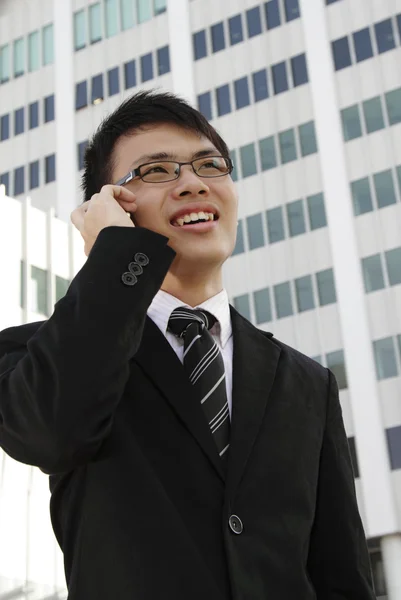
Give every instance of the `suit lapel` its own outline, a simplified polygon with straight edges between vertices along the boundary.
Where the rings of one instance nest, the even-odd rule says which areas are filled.
[[[250,454],[262,422],[273,383],[281,349],[269,339],[273,334],[261,332],[238,313],[234,308],[230,306],[233,335],[233,404],[229,459],[226,488],[227,497],[232,499],[243,475]]]
[[[218,454],[216,446],[200,405],[192,396],[192,387],[185,372],[182,364],[167,340],[155,323],[147,315],[140,347],[134,359],[148,375],[159,390],[168,401],[179,418],[185,425],[196,440],[211,462],[223,481],[225,480],[221,460]]]

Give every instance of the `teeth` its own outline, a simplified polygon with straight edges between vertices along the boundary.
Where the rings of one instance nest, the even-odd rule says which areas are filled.
[[[192,220],[190,215],[185,215],[184,218],[184,222],[187,223],[191,222],[191,220]],[[194,214],[193,212],[192,214]]]
[[[213,221],[214,219],[214,214],[210,212],[211,213],[206,213],[202,211],[198,212],[200,213],[195,213],[195,212],[188,214],[182,217],[176,219],[175,223],[179,226],[183,226],[185,222],[186,223],[189,223],[193,221],[203,220],[207,221],[209,220]]]
[[[179,219],[178,217],[177,222],[179,226],[183,226],[184,222],[184,219],[180,218]]]

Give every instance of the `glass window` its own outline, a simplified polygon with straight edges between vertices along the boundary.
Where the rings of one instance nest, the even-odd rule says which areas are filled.
[[[271,305],[270,292],[269,288],[264,288],[253,293],[254,302],[256,318],[256,323],[258,324],[268,322],[272,320],[272,309]]]
[[[293,83],[294,87],[304,84],[308,82],[308,76],[306,58],[306,54],[301,54],[291,58],[291,66],[293,79]]]
[[[295,285],[297,304],[298,312],[301,312],[313,309],[315,308],[314,296],[313,292],[312,281],[312,277],[309,275],[303,277],[295,279]]]
[[[276,314],[278,319],[283,318],[289,316],[293,314],[293,310],[291,292],[290,285],[289,281],[281,284],[274,286],[274,298],[275,302]]]
[[[98,42],[102,39],[101,5],[99,1],[96,3],[89,6],[89,21],[90,37],[90,41],[92,44]]]
[[[399,189],[399,193],[401,197],[401,166],[398,166],[396,169],[398,182]]]
[[[339,70],[347,67],[351,65],[351,59],[348,36],[332,41],[332,48],[334,63],[335,70]]]
[[[74,46],[75,50],[79,50],[85,47],[87,39],[86,32],[86,13],[85,8],[74,13]]]
[[[317,152],[318,151],[316,138],[314,121],[311,121],[298,127],[300,139],[301,153],[303,157]]]
[[[96,104],[100,101],[104,99],[103,80],[103,75],[102,73],[92,77],[91,94],[91,100],[92,104]]]
[[[24,131],[24,107],[15,110],[14,113],[14,135],[18,135],[23,133]]]
[[[200,112],[204,115],[206,119],[210,121],[212,119],[212,115],[211,96],[210,92],[205,92],[205,93],[198,95],[198,108]]]
[[[218,116],[222,116],[231,112],[230,93],[228,83],[216,89],[216,96],[217,102]]]
[[[261,161],[261,165],[262,171],[268,170],[277,167],[277,161],[275,144],[275,140],[274,136],[270,136],[270,137],[259,140],[259,149]]]
[[[336,379],[338,386],[339,390],[345,389],[348,387],[346,371],[345,364],[344,354],[343,350],[336,351],[326,354],[326,360],[327,366],[333,373]]]
[[[401,284],[401,248],[397,248],[385,252],[385,258],[389,280],[391,286]]]
[[[57,302],[66,295],[68,289],[70,284],[70,281],[57,275],[55,277],[55,301]]]
[[[383,114],[380,95],[379,96],[363,102],[363,109],[365,120],[366,125],[367,133],[371,133],[384,128],[385,127]]]
[[[14,195],[16,196],[24,193],[25,191],[25,168],[26,167],[22,166],[17,168],[14,171]]]
[[[289,129],[289,130],[279,133],[279,140],[281,161],[283,165],[297,159],[297,154],[295,138],[295,134],[293,129]]]
[[[360,30],[353,33],[353,38],[357,63],[362,61],[371,58],[373,55],[373,50],[369,27]]]
[[[10,47],[8,44],[0,47],[0,83],[4,83],[8,81],[10,77]]]
[[[4,185],[5,187],[5,192],[7,196],[9,193],[10,186],[9,185],[9,181],[10,177],[8,172],[0,175],[0,185]]]
[[[237,181],[238,179],[238,168],[237,155],[237,151],[235,150],[230,150],[230,157],[233,164],[233,170],[231,173],[231,177],[233,181]]]
[[[378,380],[382,380],[387,378],[394,377],[398,375],[394,341],[394,337],[387,337],[373,342],[374,351],[376,367],[376,372]]]
[[[401,359],[401,335],[398,335],[397,338],[398,347],[400,359]]]
[[[25,283],[26,278],[27,266],[25,261],[21,259],[20,264],[20,307],[24,309],[27,305],[27,298],[26,281]]]
[[[318,290],[319,302],[320,306],[323,306],[337,302],[336,292],[335,288],[334,277],[333,269],[328,269],[316,273],[316,278]]]
[[[104,10],[105,8],[105,21],[106,37],[111,37],[115,35],[119,32],[117,0],[105,0]]]
[[[380,253],[366,258],[362,259],[362,267],[366,294],[378,290],[385,288],[381,257]]]
[[[401,122],[401,88],[385,93],[386,106],[390,125],[394,125]]]
[[[28,69],[30,73],[40,68],[40,62],[39,39],[39,33],[40,32],[36,31],[29,34],[28,39]]]
[[[25,52],[24,37],[14,41],[14,76],[17,77],[23,75],[25,71],[25,55],[24,57]]]
[[[351,189],[353,201],[354,211],[354,215],[357,216],[373,210],[373,205],[369,178],[366,177],[355,181],[351,183]]]
[[[10,138],[10,121],[9,114],[6,114],[1,116],[0,121],[0,141],[4,141]]]
[[[134,26],[135,22],[134,15],[134,4],[132,0],[120,0],[121,30],[124,31]]]
[[[398,26],[398,30],[400,38],[401,38],[401,13],[397,15],[396,14],[396,18]]]
[[[153,0],[154,14],[156,16],[157,16],[167,11],[167,0]]]
[[[290,236],[293,237],[302,234],[306,232],[305,217],[304,218],[303,200],[298,200],[287,204],[287,215],[289,226]]]
[[[31,190],[35,188],[39,187],[39,162],[38,160],[31,163],[30,162],[29,169],[29,189]]]
[[[141,82],[145,82],[154,78],[153,70],[153,60],[152,53],[148,53],[148,54],[141,56]]]
[[[158,76],[162,75],[170,72],[170,63],[169,46],[167,45],[157,50]]]
[[[296,19],[300,17],[299,3],[298,0],[284,0],[285,11],[286,19],[287,22]]]
[[[401,469],[401,426],[396,426],[386,429],[386,431],[389,451],[391,467],[392,470]],[[378,593],[377,586],[375,586],[376,590],[376,593]]]
[[[193,43],[195,61],[201,59],[207,56],[206,35],[204,29],[193,34]]]
[[[236,106],[237,110],[249,105],[250,104],[250,100],[248,84],[248,79],[246,76],[238,80],[234,81],[234,86]]]
[[[309,217],[310,229],[313,230],[327,226],[326,212],[325,211],[324,197],[323,193],[319,193],[314,195],[307,197],[307,202]]]
[[[55,106],[54,95],[52,95],[45,98],[44,99],[44,119],[45,123],[52,121],[55,119]]]
[[[268,91],[267,72],[265,68],[259,71],[252,73],[253,86],[254,92],[254,98],[256,102],[266,99],[269,95]]]
[[[344,140],[348,141],[362,136],[361,119],[360,121],[359,107],[357,104],[342,110],[341,114],[343,129]]]
[[[128,89],[136,86],[136,65],[135,60],[132,60],[124,64],[124,73],[125,85],[125,89]]]
[[[283,211],[281,206],[266,211],[267,226],[268,236],[268,240],[270,244],[278,242],[284,240],[285,238]]]
[[[107,74],[108,78],[108,92],[109,96],[116,95],[114,94],[119,94],[120,90],[119,75],[119,67],[115,67],[111,69],[109,69]]]
[[[241,13],[232,17],[228,21],[229,27],[230,45],[234,45],[243,41],[243,35],[242,18]]]
[[[38,127],[39,123],[39,102],[34,102],[29,105],[29,129],[32,129]]]
[[[54,59],[54,49],[53,28],[53,24],[49,24],[43,28],[42,33],[42,47],[43,57],[42,55],[43,65],[45,66],[53,63]]]
[[[265,245],[265,241],[264,236],[262,220],[262,215],[263,214],[260,213],[247,217],[247,225],[249,248],[250,250],[262,247]]]
[[[279,0],[270,0],[265,3],[265,10],[267,26],[268,30],[272,29],[281,25],[280,13]]]
[[[56,159],[55,154],[53,154],[46,157],[45,158],[45,183],[49,183],[55,181],[56,179]]]
[[[288,82],[286,66],[286,62],[282,62],[272,66],[272,72],[274,93],[278,94],[288,90]]]
[[[373,179],[375,188],[378,207],[382,208],[396,203],[396,197],[392,170],[387,170],[382,172],[374,174]]]
[[[354,475],[355,478],[359,478],[359,470],[355,441],[355,437],[351,436],[353,437],[348,437],[348,444],[350,453],[350,457],[352,465],[352,468]],[[377,584],[375,580],[375,576],[373,576],[374,581],[374,585],[376,593],[377,593]],[[374,567],[371,562],[372,570],[373,571],[374,571]],[[370,553],[370,560],[372,555]]]
[[[31,278],[32,286],[31,311],[44,315],[48,315],[47,302],[47,297],[48,275],[47,271],[31,265]]]
[[[256,158],[255,147],[254,143],[253,143],[240,147],[240,155],[242,175],[245,178],[253,175],[257,173]]]
[[[137,0],[137,8],[138,22],[141,23],[151,19],[153,15],[152,14],[152,10],[151,1],[149,0]]]
[[[225,49],[225,45],[224,28],[223,22],[221,22],[216,24],[211,27],[212,50],[213,54],[224,49]]]
[[[251,318],[249,296],[248,294],[243,294],[245,295],[238,296],[233,299],[235,309],[244,317],[249,320],[251,320]]]
[[[374,25],[375,32],[378,50],[380,54],[381,53],[391,50],[395,47],[395,41],[392,20],[390,19],[386,19]]]
[[[246,11],[246,18],[247,24],[248,38],[253,37],[262,33],[261,19],[260,10],[260,6],[255,6],[255,7]]]
[[[76,110],[78,110],[82,108],[87,106],[87,81],[83,81],[76,84],[76,91],[75,106]]]
[[[237,231],[236,243],[232,256],[242,253],[245,251],[244,245],[243,224],[243,220],[239,220],[238,222]]]
[[[79,143],[78,146],[78,169],[79,171],[83,169],[84,167],[84,161],[86,148],[88,144],[88,139],[84,141]]]

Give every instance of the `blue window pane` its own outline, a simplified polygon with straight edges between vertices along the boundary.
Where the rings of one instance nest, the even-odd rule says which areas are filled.
[[[141,81],[144,82],[153,79],[154,75],[153,74],[153,64],[152,53],[148,53],[148,54],[141,56],[140,60],[141,64]]]
[[[279,0],[271,0],[265,3],[265,10],[267,26],[267,29],[272,29],[281,25],[280,10],[279,4]]]
[[[295,87],[304,84],[308,82],[308,74],[306,60],[306,54],[301,54],[291,58],[291,66],[293,79],[293,83]]]
[[[0,175],[0,185],[4,185],[5,187],[5,191],[6,195],[9,195],[10,193],[10,177],[8,172]]]
[[[396,168],[398,183],[399,191],[400,197],[401,195],[401,165]]]
[[[262,220],[262,214],[258,212],[258,214],[247,217],[247,225],[249,248],[250,250],[262,247],[265,245],[265,241],[264,236]]]
[[[291,293],[290,285],[289,281],[281,284],[274,286],[274,294],[276,313],[278,319],[283,318],[289,316],[293,314],[293,309]]]
[[[343,129],[344,140],[348,141],[362,136],[362,130],[359,109],[359,105],[354,105],[342,110],[341,114]]]
[[[136,86],[137,85],[136,80],[136,65],[135,60],[132,60],[124,64],[124,73],[125,85],[125,89],[128,89]]]
[[[137,13],[138,23],[143,23],[152,18],[152,8],[151,1],[149,0],[138,0],[134,3],[137,5]]]
[[[6,114],[1,116],[0,121],[0,141],[3,141],[9,139],[10,135],[10,119],[9,114]]]
[[[56,179],[56,159],[55,154],[52,154],[52,155],[45,157],[45,183],[49,183],[55,181]]]
[[[89,6],[89,18],[90,40],[92,44],[97,42],[102,39],[102,27],[101,8],[100,1],[96,3]]]
[[[244,252],[244,243],[243,226],[243,222],[241,219],[239,222],[238,220],[237,232],[236,243],[232,256],[239,254]]]
[[[398,28],[399,36],[401,39],[401,13],[396,16],[396,17]]]
[[[124,31],[134,26],[135,22],[134,11],[135,8],[132,0],[120,0],[120,7],[121,25],[121,29]]]
[[[11,62],[10,43],[0,47],[0,84],[5,83],[10,80],[11,66]]]
[[[337,301],[334,279],[334,274],[333,269],[328,269],[323,271],[316,273],[316,277],[318,292],[319,302],[320,306],[324,306],[329,304],[336,303]]]
[[[336,40],[332,42],[332,47],[333,55],[335,70],[339,70],[347,67],[351,65],[351,59],[348,36],[341,38]]]
[[[380,96],[379,96],[363,102],[363,110],[364,114],[367,133],[371,133],[383,129],[385,126],[381,100]]]
[[[154,12],[155,16],[157,16],[166,12],[167,8],[167,0],[153,0]]]
[[[365,258],[361,260],[364,282],[366,294],[380,289],[385,288],[383,271],[381,259],[381,254],[377,254]]]
[[[224,26],[222,22],[216,24],[211,27],[212,49],[213,53],[223,50],[225,47]]]
[[[303,277],[295,279],[295,284],[296,296],[298,312],[302,312],[313,309],[315,308],[315,304],[312,283],[312,277],[309,275]]]
[[[198,95],[198,108],[200,112],[204,115],[206,119],[210,121],[212,118],[212,116],[211,93],[209,92],[205,92],[205,93]]]
[[[193,34],[193,45],[195,61],[201,59],[207,56],[206,38],[205,30],[200,31]]]
[[[240,109],[250,104],[250,99],[248,85],[248,77],[244,77],[234,82],[234,89],[235,93],[236,109]]]
[[[266,99],[269,95],[268,91],[267,72],[265,68],[261,70],[253,73],[252,76],[255,103],[256,102]]]
[[[343,350],[336,351],[326,354],[326,360],[327,366],[333,373],[336,379],[338,386],[339,390],[348,388],[344,354]]]
[[[231,173],[231,177],[233,181],[237,181],[238,179],[238,170],[237,155],[237,151],[235,150],[231,150],[229,155],[233,164],[233,170]]]
[[[88,140],[86,140],[78,144],[78,169],[79,171],[83,169],[84,168],[84,164],[85,152],[88,144]]]
[[[276,95],[283,92],[288,90],[288,82],[286,64],[284,61],[273,66],[272,67],[272,72],[274,92]]]
[[[243,41],[243,35],[242,18],[241,14],[231,17],[228,21],[229,26],[230,44],[234,45]]]
[[[237,311],[243,316],[250,321],[251,317],[250,306],[249,295],[247,294],[243,294],[245,295],[238,296],[234,298],[233,299],[234,306]]]
[[[31,103],[29,106],[29,129],[33,129],[39,126],[39,102],[35,102]]]
[[[277,160],[275,142],[275,137],[271,135],[270,137],[259,140],[259,149],[261,164],[262,171],[268,170],[277,167]]]
[[[157,52],[158,74],[159,76],[170,72],[170,63],[169,46],[165,46],[158,49]]]
[[[367,59],[371,58],[373,55],[373,49],[370,34],[369,28],[365,28],[353,33],[353,37],[357,63]]]
[[[76,110],[78,110],[82,108],[87,106],[88,102],[87,97],[87,81],[83,81],[76,84],[76,91],[75,106]]]
[[[44,100],[44,121],[45,123],[53,121],[55,118],[55,106],[54,95],[53,95],[46,97]]]
[[[396,199],[395,188],[393,178],[393,174],[392,170],[385,170],[385,171],[374,174],[373,179],[376,193],[377,203],[379,208],[383,208],[396,203]]]
[[[397,248],[385,252],[385,258],[389,280],[390,285],[392,286],[401,284],[401,248]]]
[[[23,107],[19,109],[17,109],[14,113],[14,135],[18,135],[24,132],[24,107]]]
[[[327,222],[324,201],[324,197],[323,193],[319,193],[308,197],[307,199],[308,211],[309,215],[310,229],[313,230],[327,226]]]
[[[74,50],[80,50],[86,46],[86,11],[83,9],[74,13],[73,21],[74,27]]]
[[[293,237],[302,234],[306,232],[306,227],[304,213],[303,204],[303,200],[298,200],[287,204],[287,215],[289,226],[290,235]]]
[[[16,196],[24,193],[25,189],[25,168],[26,167],[22,166],[17,168],[14,171],[14,195]]]
[[[31,190],[36,188],[39,187],[39,161],[35,161],[29,164],[29,189]]]
[[[260,12],[260,8],[261,7],[257,6],[253,8],[246,11],[246,18],[247,24],[248,38],[253,37],[262,33],[261,17]]]
[[[53,63],[54,59],[54,28],[52,23],[42,28],[42,51],[43,49],[42,55],[43,65],[48,65]]]
[[[300,17],[300,13],[299,4],[298,0],[284,0],[285,11],[286,19],[287,22],[296,19]]]
[[[354,211],[354,215],[357,216],[373,210],[373,205],[370,184],[368,177],[351,182],[351,190],[352,194]]]
[[[110,69],[107,74],[108,82],[108,95],[111,96],[119,93],[120,91],[119,74],[119,69],[120,68],[117,67]]]
[[[326,5],[329,5],[334,3],[340,0],[324,0],[326,1]]]
[[[392,470],[401,469],[401,426],[397,426],[386,429],[386,431],[391,467]]]
[[[395,40],[392,21],[391,19],[386,19],[374,25],[377,44],[379,53],[382,53],[391,50],[395,47]]]
[[[117,0],[104,0],[105,18],[105,23],[106,37],[111,37],[115,35],[119,32],[119,24],[118,13]]]
[[[231,112],[231,107],[229,87],[227,84],[216,89],[217,107],[218,111],[218,115],[221,116],[227,114]]]
[[[401,87],[385,94],[386,106],[390,125],[394,125],[401,122]]]
[[[240,155],[242,175],[245,178],[253,175],[257,173],[257,172],[255,146],[252,142],[251,144],[240,147]]]
[[[310,155],[318,151],[315,130],[314,121],[311,121],[302,125],[298,127],[301,149],[301,153],[303,157]]]
[[[392,377],[396,377],[398,375],[398,371],[396,359],[394,339],[393,337],[387,337],[373,342],[374,353],[375,357],[377,379],[381,380]]]
[[[297,159],[297,154],[295,138],[295,134],[293,129],[289,129],[289,130],[279,133],[279,143],[280,147],[281,163],[284,164],[293,161]]]
[[[265,288],[254,292],[253,294],[255,309],[256,323],[258,324],[271,321],[272,319],[272,309],[271,305],[270,292],[269,288]]]
[[[103,74],[99,74],[93,77],[92,78],[92,84],[91,103],[95,103],[100,100],[104,100],[103,81]]]
[[[275,243],[281,241],[285,239],[284,223],[283,214],[283,210],[281,206],[276,208],[267,210],[266,213],[268,236],[268,240],[270,244]]]

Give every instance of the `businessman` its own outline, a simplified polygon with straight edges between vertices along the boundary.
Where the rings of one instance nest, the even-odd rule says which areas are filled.
[[[87,260],[48,320],[10,328],[0,333],[0,444],[13,459],[37,467],[50,476],[51,515],[54,531],[64,555],[69,600],[363,600],[375,600],[366,541],[357,505],[351,462],[335,378],[330,371],[247,321],[229,303],[222,281],[222,266],[234,249],[237,225],[237,199],[227,145],[200,113],[172,94],[141,91],[127,100],[100,125],[86,151],[83,184],[84,202],[70,216],[82,236]]]

